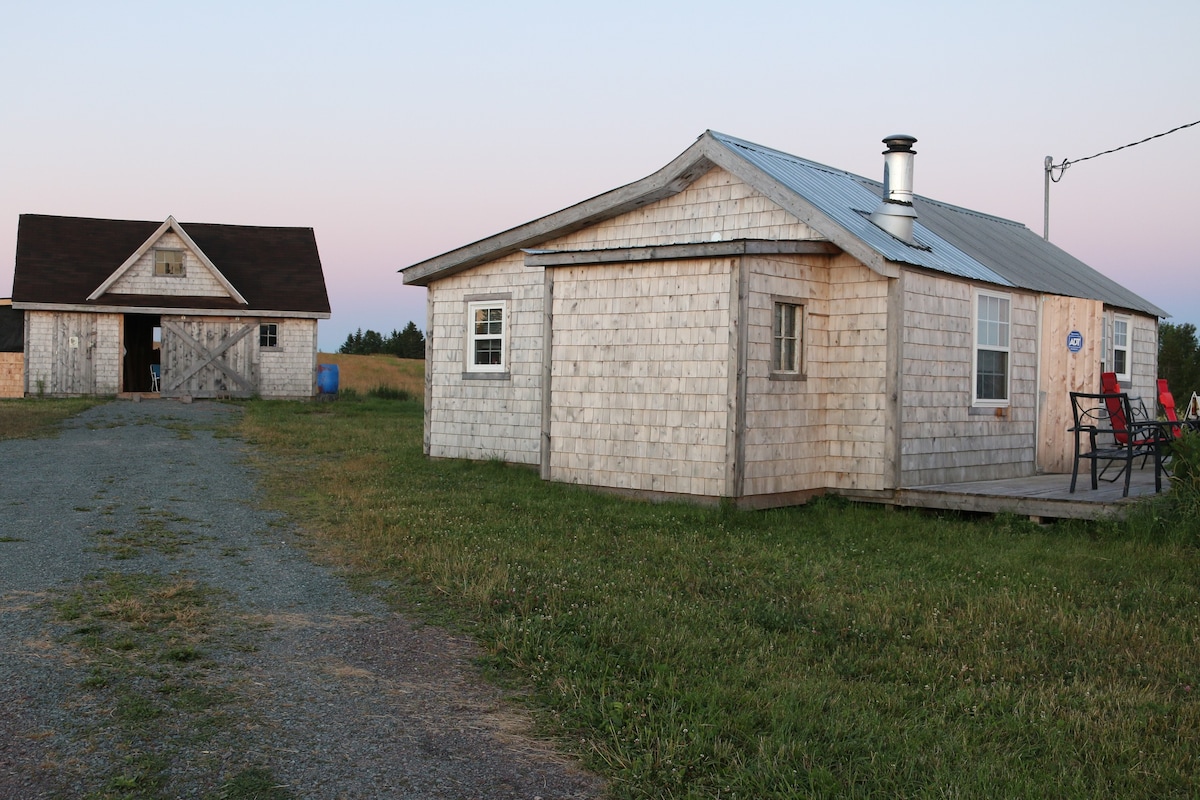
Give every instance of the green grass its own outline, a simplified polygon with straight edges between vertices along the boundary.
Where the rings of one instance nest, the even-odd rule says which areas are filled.
[[[363,586],[385,586],[402,607],[469,630],[488,650],[487,666],[499,680],[526,691],[546,731],[608,778],[613,797],[1191,797],[1200,793],[1199,553],[1181,527],[1153,509],[1132,522],[1066,523],[1044,528],[1011,516],[971,520],[822,500],[801,508],[754,512],[634,502],[540,481],[532,470],[498,463],[431,460],[421,456],[421,405],[362,399],[331,404],[248,403],[242,430],[264,448],[273,502],[304,522],[318,548],[351,570]],[[1155,525],[1173,535],[1146,535]]]
[[[46,399],[42,398],[0,399],[0,440],[52,436],[56,434],[61,421],[105,401],[99,398]]]

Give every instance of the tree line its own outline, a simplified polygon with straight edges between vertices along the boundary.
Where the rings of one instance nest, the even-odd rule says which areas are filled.
[[[1200,392],[1200,343],[1197,338],[1197,327],[1190,323],[1175,324],[1164,322],[1159,327],[1158,376],[1166,379],[1181,414],[1192,392]]]
[[[1162,322],[1159,329],[1158,377],[1166,378],[1173,393],[1177,395],[1177,402],[1183,404],[1193,391],[1200,391],[1200,343],[1195,325],[1190,323],[1175,324]],[[339,353],[360,355],[389,354],[404,358],[421,359],[425,358],[425,336],[411,320],[401,331],[394,330],[386,337],[373,330],[363,331],[360,327],[355,333],[349,334],[345,342],[339,349]]]
[[[411,320],[401,331],[394,330],[386,338],[380,333],[369,329],[365,332],[360,328],[355,332],[348,335],[347,339],[339,349],[339,353],[357,355],[389,354],[402,358],[425,359],[425,336]]]

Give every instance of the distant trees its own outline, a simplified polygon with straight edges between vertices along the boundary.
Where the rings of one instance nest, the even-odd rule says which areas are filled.
[[[1200,391],[1200,343],[1197,339],[1197,330],[1195,325],[1190,323],[1173,324],[1164,322],[1159,325],[1158,375],[1168,381],[1168,385],[1178,404],[1185,404],[1193,391]]]
[[[338,353],[358,355],[389,354],[402,358],[425,359],[425,337],[411,320],[401,331],[394,330],[386,338],[378,332],[369,329],[365,332],[360,328],[354,333],[348,335],[347,339],[339,349]]]

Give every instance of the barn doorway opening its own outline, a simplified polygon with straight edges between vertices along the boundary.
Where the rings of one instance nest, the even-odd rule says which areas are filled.
[[[122,384],[124,392],[152,392],[153,386],[152,365],[160,365],[161,341],[161,320],[158,315],[140,314],[125,314],[124,319],[123,341],[124,345],[123,370]]]

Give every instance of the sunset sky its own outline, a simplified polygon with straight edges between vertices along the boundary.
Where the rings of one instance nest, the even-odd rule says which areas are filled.
[[[956,2],[604,2],[238,2],[181,3],[61,2],[6,4],[0,22],[0,297],[10,295],[18,216],[27,213],[113,218],[313,227],[321,253],[334,316],[319,329],[322,350],[335,350],[356,327],[388,332],[425,319],[424,290],[403,285],[399,269],[647,176],[712,129],[877,179],[882,177],[881,138],[898,132],[918,137],[914,188],[922,195],[1022,222],[1040,235],[1043,225],[1044,158],[1077,160],[1200,120],[1200,2],[1021,1],[984,4]],[[1200,323],[1200,202],[1200,125],[1076,164],[1050,190],[1051,241],[1170,312],[1172,322]]]

